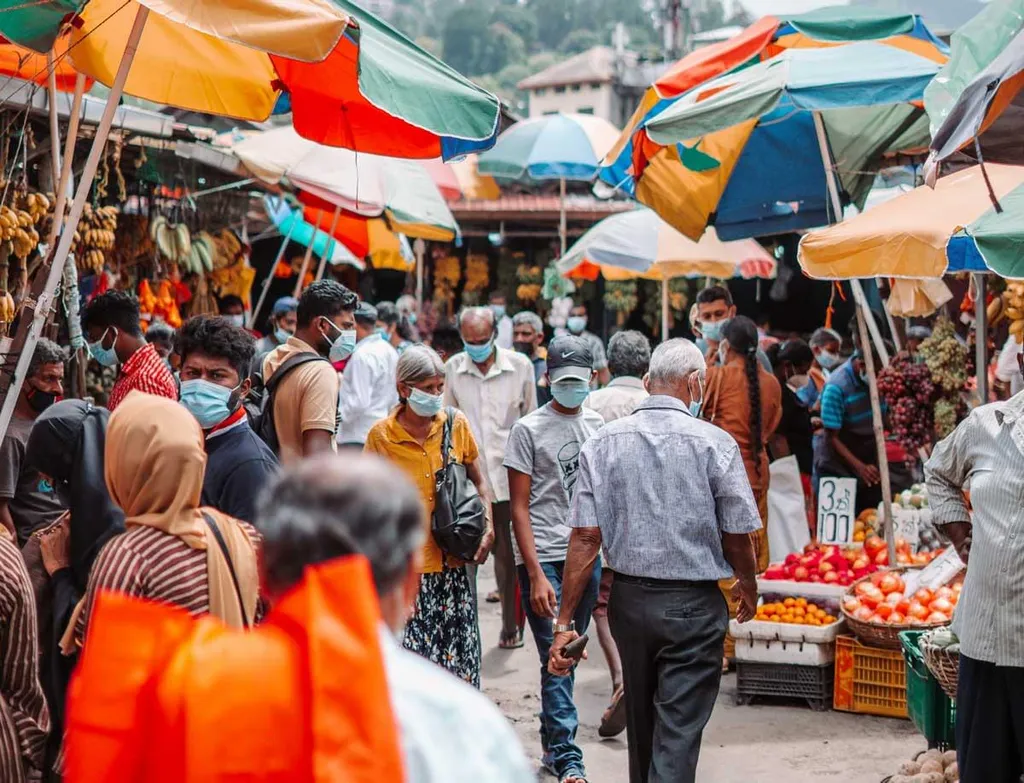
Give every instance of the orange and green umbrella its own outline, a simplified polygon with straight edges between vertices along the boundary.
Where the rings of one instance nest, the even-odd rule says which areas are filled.
[[[46,54],[42,54],[4,39],[0,37],[0,75],[33,82],[41,87],[46,85],[51,68]],[[67,38],[57,41],[56,49],[52,54],[54,62],[52,67],[56,82],[56,89],[62,92],[73,92],[78,74],[67,58]],[[91,89],[92,80],[86,80],[84,90]]]

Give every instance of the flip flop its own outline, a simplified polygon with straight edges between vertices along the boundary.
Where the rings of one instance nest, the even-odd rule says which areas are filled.
[[[498,590],[491,591],[486,597],[485,601],[492,604],[500,602],[500,594]]]
[[[626,727],[626,704],[624,700],[624,686],[619,686],[613,695],[611,703],[602,716],[598,733],[600,738],[612,738],[622,733]]]
[[[524,638],[522,630],[516,630],[513,634],[509,635],[502,633],[499,639],[498,648],[508,650],[520,648],[524,646]]]

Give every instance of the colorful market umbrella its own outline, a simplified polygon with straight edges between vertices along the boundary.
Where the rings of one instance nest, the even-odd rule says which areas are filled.
[[[319,229],[304,219],[302,211],[294,209],[282,199],[266,196],[264,200],[268,216],[283,236],[305,247],[310,247],[321,258],[326,257],[331,265],[349,265],[361,271],[365,270],[365,264],[345,245],[335,240],[326,232]]]
[[[244,4],[196,0],[88,0],[80,9],[67,0],[44,0],[27,4],[19,0],[0,0],[0,34],[38,52],[50,51],[70,18],[70,58],[75,68],[111,87],[140,10],[146,12],[134,64],[123,89],[130,95],[181,108],[253,121],[268,119],[282,90],[289,92],[294,123],[301,134],[325,144],[380,154],[418,158],[451,157],[491,146],[497,133],[500,105],[498,99],[441,62],[382,21],[349,0],[247,0]]]
[[[30,49],[0,38],[0,75],[32,82],[40,86],[45,86],[52,69],[55,79],[56,90],[63,92],[74,92],[78,74],[67,57],[67,38],[62,38],[57,41],[55,50],[48,55],[38,53]],[[91,89],[92,79],[85,82],[85,90]]]
[[[605,218],[586,232],[558,262],[557,268],[563,275],[593,280],[600,274],[608,280],[619,281],[639,278],[662,281],[662,335],[668,334],[669,308],[669,280],[679,277],[709,277],[722,279],[740,276],[746,278],[775,277],[776,261],[759,243],[751,239],[722,243],[711,228],[698,242],[688,239],[646,207]]]
[[[608,120],[591,115],[557,113],[525,120],[511,127],[500,136],[492,149],[480,155],[478,166],[479,172],[500,179],[519,181],[559,181],[561,205],[560,227],[561,255],[566,251],[565,184],[569,180],[590,182],[596,177],[602,159],[618,138],[619,132]]]
[[[673,193],[674,205],[658,213],[688,237],[698,239],[708,225],[714,225],[720,238],[727,240],[792,231],[827,224],[842,217],[840,186],[853,202],[845,173],[873,182],[873,175],[862,174],[884,155],[927,145],[927,127],[919,104],[926,86],[938,70],[937,62],[901,49],[877,43],[856,43],[832,48],[790,49],[770,60],[719,78],[687,93],[644,124],[646,133],[656,144],[684,146],[705,158],[700,166],[693,166],[685,190]]]
[[[918,16],[843,5],[785,18],[765,17],[728,41],[697,49],[678,62],[648,89],[612,152],[605,158],[600,174],[601,180],[658,211],[681,229],[687,223],[683,217],[676,221],[673,214],[686,208],[687,194],[705,187],[706,171],[715,166],[716,152],[736,142],[735,134],[725,133],[703,139],[700,143],[663,145],[652,140],[645,131],[645,123],[672,105],[675,100],[708,81],[773,58],[787,50],[833,47],[859,42],[872,41],[943,63],[949,49],[931,33]],[[870,177],[859,179],[848,173],[842,175],[845,187],[858,201],[870,188]]]
[[[464,158],[446,162],[439,158],[422,161],[445,199],[449,201],[468,200],[493,200],[500,197],[500,189],[493,177],[482,175],[478,172],[478,155],[469,155]]]
[[[1024,277],[1024,264],[1019,253],[1024,234],[1024,167],[990,164],[986,168],[994,190],[1005,210],[999,214],[991,203],[981,167],[976,166],[938,180],[934,189],[922,186],[887,202],[883,208],[875,209],[831,227],[805,234],[799,246],[799,262],[805,273],[814,278],[835,280],[877,277],[908,278],[938,278],[949,272],[963,271],[982,272],[990,270],[1007,277]]]
[[[939,163],[977,139],[984,150],[985,158],[993,162],[1024,164],[1024,146],[1020,142],[1020,126],[1024,108],[1013,105],[1024,84],[1024,0],[991,0],[979,14],[956,32],[952,38],[951,58],[925,93],[925,105],[931,120],[933,141],[925,172],[929,180],[935,179]],[[1006,122],[1000,123],[999,118],[1012,107]]]

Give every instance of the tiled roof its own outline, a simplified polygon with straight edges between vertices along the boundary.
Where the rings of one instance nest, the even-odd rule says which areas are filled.
[[[519,82],[517,88],[521,90],[531,90],[548,87],[590,82],[606,83],[611,81],[615,74],[615,52],[611,47],[598,46],[551,66]],[[635,57],[634,53],[627,53],[627,57]]]

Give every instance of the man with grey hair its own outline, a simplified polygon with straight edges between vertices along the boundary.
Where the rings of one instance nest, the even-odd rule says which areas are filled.
[[[608,344],[607,360],[612,379],[608,386],[592,393],[585,404],[598,412],[607,424],[629,414],[648,396],[641,379],[647,374],[651,356],[650,342],[647,337],[638,331],[626,330],[614,334]]]
[[[423,504],[416,488],[400,469],[375,456],[323,454],[302,462],[285,471],[264,496],[258,524],[262,534],[265,589],[275,599],[296,585],[310,566],[357,553],[368,559],[380,602],[384,664],[403,751],[406,779],[412,783],[440,783],[452,780],[484,780],[502,783],[527,783],[534,780],[520,744],[504,717],[485,696],[419,655],[403,650],[394,640],[401,632],[418,590],[421,551],[425,533]]]
[[[512,548],[508,477],[503,463],[509,434],[517,420],[536,409],[537,399],[533,366],[526,356],[497,346],[494,311],[486,306],[463,309],[459,319],[459,329],[464,349],[446,362],[444,403],[462,411],[466,416],[481,453],[484,473],[493,502],[492,512],[495,534],[494,556],[499,595],[502,605],[502,629],[498,647],[508,649],[523,646],[523,626],[517,612],[516,599],[518,587]]]
[[[691,783],[695,780],[701,737],[718,695],[729,609],[716,581],[736,577],[737,619],[744,623],[753,617],[757,596],[754,548],[750,534],[762,526],[736,441],[722,430],[696,417],[704,394],[705,359],[691,341],[673,338],[654,350],[644,383],[650,395],[631,415],[606,425],[582,447],[575,493],[568,522],[572,530],[563,576],[562,599],[549,659],[551,673],[568,675],[574,664],[562,651],[577,635],[571,621],[585,590],[592,567],[603,547],[606,565],[616,572],[609,603],[609,624],[622,656],[631,783],[664,782]]]
[[[539,315],[530,311],[521,311],[513,317],[514,350],[530,358],[533,365],[537,391],[537,399],[539,407],[546,404],[552,399],[551,392],[545,379],[547,370],[546,355],[542,346],[544,339],[544,324]]]
[[[30,467],[25,461],[26,446],[35,419],[62,396],[66,357],[64,349],[48,339],[40,338],[37,343],[9,425],[0,447],[0,522],[12,536],[17,536],[18,545],[23,547],[32,532],[51,523],[64,512],[64,506],[59,499],[51,481]]]

